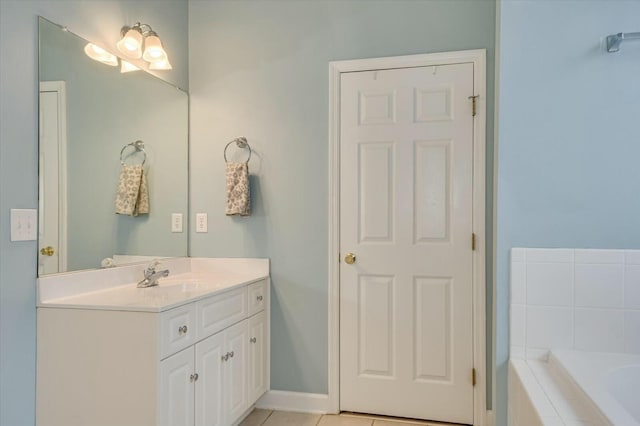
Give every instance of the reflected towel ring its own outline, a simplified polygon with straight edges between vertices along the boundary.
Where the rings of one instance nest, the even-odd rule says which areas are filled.
[[[122,165],[126,165],[125,164],[123,156],[124,151],[130,146],[135,148],[135,151],[127,156],[131,155],[136,152],[142,152],[144,156],[143,160],[141,164],[142,165],[144,165],[146,161],[147,156],[144,147],[144,142],[141,140],[137,140],[137,141],[126,144],[122,149],[120,153],[120,161]]]
[[[252,151],[250,146],[247,141],[248,140],[244,137],[240,137],[233,140],[228,143],[227,144],[224,149],[224,154],[223,152],[225,162],[228,163],[227,157],[226,154],[228,148],[232,143],[236,143],[236,145],[240,148],[247,148],[249,151],[249,155],[246,161],[246,163],[248,163],[251,157]]]

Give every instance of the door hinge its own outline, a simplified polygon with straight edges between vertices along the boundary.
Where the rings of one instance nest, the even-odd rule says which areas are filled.
[[[472,370],[472,385],[475,386],[476,384],[476,370],[474,367]]]
[[[471,245],[472,251],[475,251],[476,249],[476,234],[474,233],[472,233],[471,240]]]
[[[472,116],[476,116],[477,112],[477,98],[480,96],[478,95],[472,95],[474,96],[470,96],[467,98],[472,100]]]

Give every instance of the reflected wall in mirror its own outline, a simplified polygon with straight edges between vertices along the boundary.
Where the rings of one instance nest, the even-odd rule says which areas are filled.
[[[144,256],[167,257],[187,255],[188,179],[188,95],[172,85],[141,70],[121,74],[121,66],[111,66],[90,58],[84,51],[88,41],[40,17],[39,23],[40,136],[39,163],[39,275],[100,267],[103,259],[116,257],[116,264],[142,260]],[[121,155],[126,165],[142,164],[148,189],[149,211],[138,215],[116,214],[116,199],[122,167],[120,153],[124,147],[139,140],[144,141],[143,152],[132,145],[127,147]],[[125,198],[144,203],[135,195],[141,187],[139,174],[124,180]],[[172,214],[181,214],[185,221],[182,232],[172,232]]]

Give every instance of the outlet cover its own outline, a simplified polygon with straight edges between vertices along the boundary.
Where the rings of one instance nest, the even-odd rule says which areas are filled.
[[[208,218],[207,213],[200,213],[196,214],[196,232],[199,233],[207,233],[208,231]]]
[[[181,213],[173,213],[171,216],[171,232],[174,233],[182,233],[183,231],[183,214]]]

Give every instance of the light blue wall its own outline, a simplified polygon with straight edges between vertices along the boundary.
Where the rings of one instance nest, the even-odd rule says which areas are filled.
[[[602,41],[607,34],[640,31],[640,1],[537,1],[502,1],[500,5],[499,106],[499,126],[497,130],[499,150],[497,226],[497,399],[498,426],[506,425],[508,336],[508,304],[509,248],[521,247],[640,248],[640,41],[626,41],[618,54],[605,53]]]
[[[37,14],[66,26],[81,36],[107,46],[113,46],[118,39],[120,27],[138,20],[151,23],[160,34],[172,59],[174,70],[163,74],[174,84],[187,88],[188,67],[187,54],[187,0],[162,1],[146,0],[78,1],[43,0],[37,1],[1,0],[0,5],[0,254],[0,426],[34,425],[35,412],[35,389],[36,323],[35,308],[36,242],[10,242],[9,209],[14,208],[35,208],[37,204],[37,164],[38,128],[37,95],[38,91],[37,64]]]
[[[280,390],[327,393],[327,321],[328,61],[479,48],[488,48],[488,93],[492,94],[495,3],[490,1],[191,1],[189,15],[191,114],[191,213],[207,212],[209,216],[209,234],[191,233],[190,254],[194,256],[267,256],[272,260],[272,388]],[[247,137],[254,151],[251,162],[254,214],[246,218],[224,217],[225,198],[223,148],[228,141],[240,135]],[[488,113],[487,159],[492,159],[493,114]],[[493,98],[489,96],[487,110],[493,112]]]

